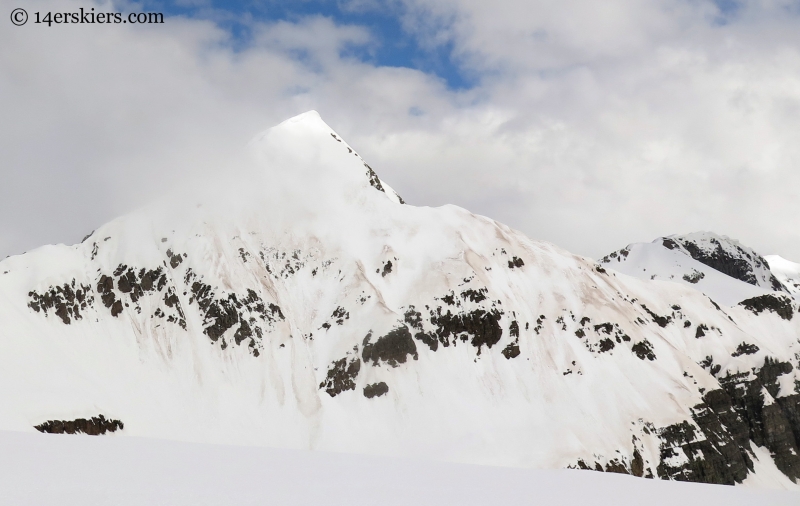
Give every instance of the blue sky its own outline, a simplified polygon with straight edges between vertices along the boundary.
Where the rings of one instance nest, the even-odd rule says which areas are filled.
[[[453,43],[446,42],[434,46],[420,43],[418,38],[403,27],[401,6],[387,2],[379,8],[363,6],[349,9],[344,3],[334,0],[259,1],[247,0],[206,0],[199,2],[173,2],[158,0],[146,0],[143,7],[147,10],[162,12],[169,15],[212,20],[231,34],[234,45],[240,48],[247,47],[250,39],[249,21],[264,22],[295,21],[308,16],[323,16],[341,25],[356,25],[367,28],[378,42],[375,46],[349,48],[349,55],[378,66],[403,67],[416,69],[442,78],[451,90],[460,90],[473,87],[476,83],[476,76],[460,67],[453,57]]]

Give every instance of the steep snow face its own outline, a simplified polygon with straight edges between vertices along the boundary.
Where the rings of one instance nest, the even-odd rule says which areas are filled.
[[[606,256],[599,261],[618,271],[643,279],[658,279],[672,281],[695,287],[719,303],[731,306],[745,299],[777,291],[789,292],[771,270],[766,260],[753,250],[728,237],[706,232],[698,232],[684,235],[676,235],[659,238],[650,243],[636,243]]]
[[[264,132],[251,141],[249,148],[259,170],[268,178],[267,182],[281,194],[290,193],[292,199],[297,199],[317,209],[324,209],[326,204],[335,206],[341,202],[367,195],[374,197],[373,192],[363,192],[366,188],[371,187],[383,193],[392,202],[403,203],[403,199],[383,181],[355,150],[323,122],[316,111],[309,111],[286,121],[274,128]]]
[[[777,255],[770,255],[764,257],[768,263],[771,270],[775,276],[787,290],[790,293],[796,298],[800,298],[800,264],[787,260]]]
[[[237,177],[188,204],[169,201],[113,221],[74,246],[49,246],[0,262],[0,423],[0,429],[106,433],[354,452],[425,456],[454,461],[528,467],[576,467],[711,483],[789,483],[800,477],[800,401],[798,368],[800,325],[797,301],[761,292],[724,311],[704,294],[682,285],[626,276],[456,207],[408,207],[316,113],[306,113],[257,136]],[[768,465],[757,464],[765,454],[774,461]]]

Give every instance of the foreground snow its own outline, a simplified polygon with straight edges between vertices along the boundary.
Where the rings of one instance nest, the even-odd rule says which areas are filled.
[[[774,506],[799,504],[800,494],[794,492],[647,480],[617,474],[572,470],[528,470],[331,453],[189,443],[128,437],[63,436],[0,432],[0,487],[3,504],[12,505],[188,505],[376,505],[527,505],[536,504],[559,505],[693,505],[724,504],[728,506],[761,504]]]

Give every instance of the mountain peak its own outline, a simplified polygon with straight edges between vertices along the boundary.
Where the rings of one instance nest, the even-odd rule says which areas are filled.
[[[304,193],[314,194],[312,186],[326,195],[333,193],[352,201],[359,192],[369,187],[382,192],[393,202],[403,203],[402,198],[384,182],[357,152],[341,136],[325,123],[317,111],[312,110],[291,118],[257,135],[249,144],[249,148],[256,161],[270,178],[279,178],[282,186],[291,188],[300,183]]]

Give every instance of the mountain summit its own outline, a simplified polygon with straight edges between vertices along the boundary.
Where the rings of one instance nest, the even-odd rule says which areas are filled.
[[[390,201],[402,203],[401,199],[348,144],[325,123],[316,111],[310,111],[285,121],[255,137],[248,146],[253,158],[272,181],[276,177],[280,183],[279,189],[281,193],[295,189],[300,189],[292,197],[311,201],[320,197],[320,193],[346,199],[352,199],[369,186],[384,193]]]
[[[0,428],[25,431],[109,433],[202,441],[432,457],[437,459],[510,466],[587,468],[647,477],[717,483],[792,487],[800,475],[800,320],[797,300],[761,285],[772,281],[752,257],[753,284],[719,273],[756,291],[730,304],[711,299],[694,285],[639,278],[612,271],[625,262],[597,263],[528,237],[501,224],[454,206],[431,208],[408,206],[314,111],[292,119],[258,136],[250,145],[247,178],[192,205],[159,204],[108,223],[75,246],[46,246],[0,263]],[[675,241],[682,256],[702,267],[685,242]]]

